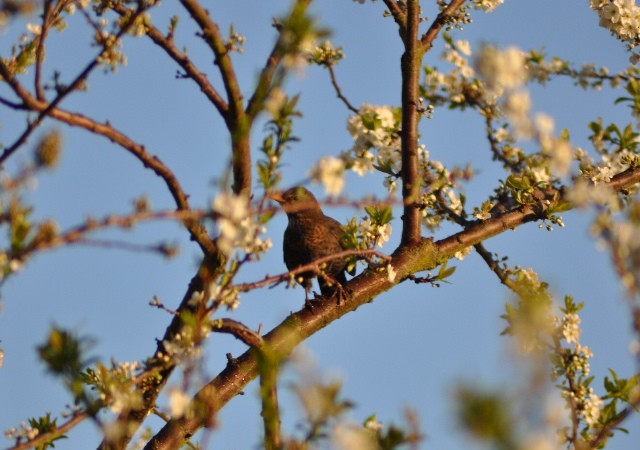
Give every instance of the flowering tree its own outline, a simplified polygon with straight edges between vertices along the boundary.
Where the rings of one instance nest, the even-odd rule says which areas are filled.
[[[580,314],[585,304],[568,295],[559,301],[536,271],[512,264],[488,250],[488,240],[535,221],[548,230],[564,226],[563,214],[578,207],[594,211],[593,232],[610,253],[613,267],[629,299],[629,324],[640,334],[640,204],[636,193],[640,177],[640,149],[635,125],[608,124],[596,118],[590,124],[590,149],[573,144],[569,130],[558,131],[552,116],[533,112],[530,86],[564,78],[585,89],[598,89],[605,85],[626,91],[613,100],[629,107],[632,117],[640,116],[640,74],[634,66],[615,75],[595,66],[581,66],[532,50],[484,44],[474,49],[462,30],[476,15],[493,12],[504,0],[386,0],[361,6],[380,10],[381,20],[393,21],[398,32],[401,81],[397,106],[354,105],[335,72],[346,51],[327,40],[330,29],[316,19],[310,0],[295,0],[287,12],[273,20],[274,41],[255,79],[248,83],[238,67],[246,40],[233,26],[224,34],[218,17],[197,0],[184,0],[168,6],[173,15],[167,22],[151,19],[166,6],[151,0],[44,0],[0,3],[3,26],[11,29],[26,17],[28,31],[0,56],[1,102],[6,111],[27,121],[7,134],[0,155],[2,224],[7,233],[0,255],[2,287],[17,277],[27,276],[32,257],[48,250],[82,244],[148,251],[175,257],[176,246],[165,243],[150,246],[93,237],[111,228],[132,228],[151,221],[175,221],[199,250],[199,264],[189,283],[183,279],[183,300],[170,302],[154,297],[150,304],[166,313],[164,334],[149,357],[135,363],[101,362],[91,358],[91,339],[55,325],[38,349],[39,357],[68,390],[73,405],[59,417],[46,413],[6,432],[12,449],[52,447],[64,436],[73,441],[76,425],[94,422],[101,433],[100,449],[124,449],[134,442],[149,449],[205,448],[208,436],[216,432],[218,414],[255,379],[259,379],[263,445],[269,449],[321,448],[329,440],[342,448],[418,448],[423,437],[411,413],[406,427],[384,425],[371,415],[360,427],[342,420],[352,404],[340,394],[340,386],[301,368],[294,390],[302,405],[301,434],[283,427],[280,413],[281,369],[300,344],[335,321],[401,285],[416,284],[423,288],[455,281],[453,262],[475,251],[512,295],[505,308],[503,334],[512,339],[525,369],[526,390],[520,397],[501,391],[489,393],[472,384],[457,389],[458,420],[472,435],[496,448],[601,448],[629,423],[640,404],[639,376],[620,377],[614,368],[601,380],[590,374],[591,349],[582,343]],[[180,176],[129,130],[85,112],[73,98],[91,95],[91,81],[102,69],[113,77],[127,61],[123,45],[130,35],[149,42],[178,68],[177,78],[193,82],[227,131],[228,140],[216,138],[217,166],[207,176],[219,177],[210,206],[195,206]],[[346,251],[289,272],[270,277],[259,262],[271,252],[272,218],[280,211],[269,199],[294,181],[283,178],[288,157],[299,139],[294,131],[301,112],[301,95],[290,94],[297,73],[315,65],[329,73],[328,80],[348,118],[347,128],[352,141],[348,150],[337,149],[314,164],[307,181],[323,185],[331,204],[364,209],[344,225]],[[174,203],[167,209],[154,208],[146,197],[136,198],[133,212],[88,219],[63,228],[54,218],[41,218],[29,200],[29,188],[61,162],[62,133],[81,128],[97,140],[105,138],[157,175]],[[438,161],[424,136],[431,118],[447,108],[480,117],[486,129],[486,148],[502,171],[486,197],[472,205],[463,193],[464,185],[477,174],[472,166],[458,168]],[[225,314],[238,309],[244,299],[281,283],[294,288],[301,273],[323,274],[323,265],[333,258],[347,258],[354,277],[343,287],[347,297],[318,297],[265,333]],[[591,0],[590,6],[605,27],[632,52],[640,40],[640,8],[629,0]],[[74,26],[90,32],[93,54],[65,71],[55,67],[56,36],[71,33]],[[228,356],[225,369],[207,378],[207,342],[218,333],[230,334],[245,345],[245,352],[235,357],[218,346],[210,350]],[[558,392],[564,406],[555,419],[536,423],[543,405],[533,405],[523,412],[518,399],[540,396],[550,390]],[[344,193],[349,172],[380,182],[362,199]],[[436,67],[431,54],[438,44],[447,70]],[[203,46],[212,64],[186,47]],[[195,28],[195,43],[182,30],[183,22]],[[152,415],[162,418],[163,425],[148,424]],[[0,336],[8,351],[13,336]],[[443,230],[447,234],[438,240],[428,236]],[[148,67],[147,78],[158,76]]]

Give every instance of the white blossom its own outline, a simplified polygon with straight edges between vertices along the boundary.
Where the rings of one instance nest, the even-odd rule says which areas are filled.
[[[635,41],[639,39],[640,35],[640,9],[634,0],[616,0],[612,1],[604,0],[590,0],[590,5],[592,9],[596,10],[600,18],[600,26],[609,30],[617,37],[621,40],[629,42],[632,47],[636,45]]]
[[[473,0],[474,6],[476,9],[480,9],[485,11],[487,12],[491,12],[495,10],[498,6],[504,3],[504,0]]]
[[[596,184],[594,185],[582,180],[580,180],[567,192],[567,199],[572,202],[578,207],[585,207],[591,205],[614,205],[617,199],[616,195],[608,185],[604,184]]]
[[[27,30],[31,33],[37,36],[41,35],[42,29],[41,25],[32,23],[28,23],[27,26]]]
[[[581,322],[581,318],[577,314],[571,313],[573,314],[566,314],[562,319],[562,330],[563,336],[568,343],[574,343],[578,341],[582,330],[580,326]]]
[[[389,281],[389,282],[393,283],[395,280],[397,276],[397,272],[396,271],[393,267],[391,263],[390,263],[386,266],[387,272],[387,277]]]
[[[177,418],[184,416],[187,411],[190,400],[190,396],[183,390],[179,388],[171,388],[169,391],[169,404],[170,412],[172,417]]]
[[[345,182],[344,176],[345,174],[345,163],[341,158],[331,157],[327,157],[321,159],[311,171],[311,178],[315,181],[320,182],[324,187],[328,195],[339,195],[344,188]]]
[[[350,168],[360,175],[373,171],[376,164],[387,168],[397,173],[400,169],[400,126],[399,117],[396,113],[396,109],[389,106],[377,106],[366,104],[360,108],[358,113],[349,118],[347,128],[354,141],[353,147],[342,155]]]
[[[218,245],[221,251],[228,256],[233,252],[235,248],[239,248],[249,254],[249,253],[258,255],[268,250],[271,246],[271,242],[268,238],[264,240],[259,236],[267,230],[256,221],[254,216],[250,209],[249,201],[247,197],[242,195],[238,196],[231,194],[221,194],[214,200],[213,209],[218,215],[217,223],[220,234],[218,241]]]
[[[525,53],[520,49],[516,47],[510,47],[505,50],[501,50],[492,46],[487,45],[481,48],[476,64],[476,68],[483,78],[489,90],[494,92],[499,93],[506,89],[509,90],[517,89],[525,83],[527,79],[527,71],[525,65]]]
[[[379,448],[372,433],[366,429],[346,424],[338,424],[334,429],[332,447],[337,449],[346,450],[375,450]]]
[[[594,393],[592,388],[589,388],[589,395],[585,398],[584,402],[584,406],[583,415],[585,420],[590,428],[593,429],[598,423],[602,407],[604,403],[600,397]]]

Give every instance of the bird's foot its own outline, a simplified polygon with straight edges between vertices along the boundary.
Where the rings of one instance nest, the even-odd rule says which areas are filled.
[[[312,310],[315,308],[314,302],[315,301],[308,298],[305,298],[305,304],[304,302],[305,309]]]
[[[341,305],[352,297],[352,292],[350,291],[339,283],[337,283],[336,286],[333,296],[335,296],[337,300],[337,305]]]

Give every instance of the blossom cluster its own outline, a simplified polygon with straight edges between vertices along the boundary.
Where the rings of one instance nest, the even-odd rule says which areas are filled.
[[[608,30],[619,39],[628,43],[630,47],[634,47],[640,42],[640,7],[636,4],[635,0],[590,0],[590,7],[597,12],[600,18],[600,25]]]
[[[322,184],[328,194],[334,196],[340,194],[344,188],[345,184],[345,173],[346,165],[343,159],[335,157],[326,157],[319,160],[317,164],[312,169],[310,175],[312,180]]]
[[[264,239],[259,236],[266,231],[265,227],[256,221],[255,216],[251,210],[249,199],[245,195],[221,194],[213,201],[213,210],[218,216],[217,223],[220,234],[217,242],[220,251],[229,257],[237,247],[247,254],[251,254],[258,257],[272,246],[270,239]]]
[[[504,3],[504,0],[473,0],[474,8],[483,10],[487,12],[491,12],[493,11],[499,6]]]
[[[34,439],[39,433],[38,429],[29,425],[25,422],[21,422],[20,428],[14,427],[10,428],[4,432],[6,438],[12,440],[18,441],[23,439],[28,440]]]
[[[401,112],[400,108],[388,106],[377,106],[366,104],[359,109],[358,113],[350,117],[348,121],[348,130],[354,141],[353,147],[344,153],[343,157],[348,167],[360,175],[363,175],[376,169],[380,170],[391,175],[399,173],[401,161],[401,143],[400,139],[401,121]]]
[[[328,66],[332,66],[336,64],[345,57],[342,47],[338,47],[336,48],[330,40],[325,40],[325,41],[315,46],[315,48],[309,53],[308,57],[309,61],[319,65]]]
[[[505,90],[512,90],[521,87],[526,81],[528,76],[526,66],[526,53],[517,47],[510,47],[504,50],[488,45],[482,47],[477,59],[476,67],[479,73],[483,78],[488,89],[493,92],[499,94]]]

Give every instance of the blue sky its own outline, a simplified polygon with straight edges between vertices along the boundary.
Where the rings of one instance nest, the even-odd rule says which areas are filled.
[[[351,417],[358,423],[374,412],[383,423],[400,422],[405,407],[415,408],[421,419],[428,449],[470,448],[470,443],[456,430],[451,403],[452,391],[460,380],[497,387],[517,377],[507,339],[498,335],[505,325],[499,317],[510,294],[474,253],[458,267],[450,283],[437,288],[406,283],[331,325],[303,344],[322,371],[343,377],[345,397],[357,403]],[[147,305],[155,294],[170,307],[177,305],[197,264],[198,252],[177,224],[163,223],[141,226],[129,232],[113,231],[98,236],[145,243],[167,240],[182,244],[181,257],[167,261],[152,255],[84,247],[56,250],[39,256],[3,288],[0,338],[7,357],[0,374],[0,430],[49,411],[57,415],[69,400],[59,383],[45,375],[34,350],[54,323],[95,337],[94,354],[104,361],[143,359],[151,354],[171,317]],[[195,206],[206,207],[216,194],[216,181],[226,166],[229,138],[217,113],[190,81],[175,79],[176,66],[146,39],[128,38],[124,44],[130,62],[115,75],[97,72],[89,79],[90,91],[71,96],[62,106],[114,124],[173,168]],[[626,377],[636,372],[628,348],[631,338],[627,306],[605,253],[597,250],[589,231],[589,213],[571,212],[564,217],[567,227],[549,233],[532,224],[487,241],[487,249],[509,256],[511,264],[535,268],[560,299],[567,293],[586,303],[583,316],[585,343],[594,349],[593,373],[603,378],[610,366]],[[55,172],[41,176],[37,188],[28,194],[38,217],[57,217],[63,229],[92,216],[130,212],[132,199],[146,193],[155,208],[170,208],[173,204],[161,181],[121,149],[81,131],[62,128],[66,143],[63,161]],[[475,49],[481,42],[541,49],[579,64],[595,63],[616,71],[626,67],[629,58],[622,44],[597,25],[598,19],[586,2],[508,0],[491,15],[473,11],[474,23],[453,33],[455,38],[470,40]],[[321,23],[333,30],[332,41],[344,47],[347,58],[335,69],[344,91],[353,104],[399,105],[400,43],[393,21],[382,17],[383,2],[360,4],[345,0],[327,0],[312,7]],[[334,96],[327,73],[314,67],[287,83],[289,93],[302,93],[300,107],[305,116],[297,121],[296,134],[302,139],[285,155],[284,186],[300,181],[320,156],[336,155],[352,145],[346,129],[347,110]],[[465,189],[470,201],[481,202],[504,174],[492,163],[481,120],[474,114],[437,110],[433,119],[422,122],[420,132],[433,158],[451,164],[473,163],[480,173]],[[619,91],[585,92],[560,79],[543,88],[533,87],[535,109],[553,115],[559,128],[569,128],[574,143],[589,149],[587,123],[597,117],[626,124],[630,121],[625,106],[612,106]],[[209,3],[211,13],[225,31],[231,23],[247,38],[244,54],[234,57],[241,85],[248,91],[274,39],[271,18],[287,8],[289,1],[226,0]],[[256,384],[252,384],[221,413],[221,428],[210,440],[217,449],[254,449],[261,437]],[[278,288],[248,294],[233,317],[255,328],[271,329],[289,313],[302,307],[303,290]],[[49,73],[57,68],[68,80],[96,50],[88,47],[88,29],[77,15],[66,32],[52,35],[46,67]],[[240,276],[248,281],[284,271],[280,241],[287,219],[280,214],[268,226],[274,247],[265,258]],[[228,336],[214,336],[208,348],[207,374],[213,376],[224,367],[226,351],[238,356],[245,348]],[[210,53],[192,36],[193,27],[184,16],[176,39],[188,43],[189,54],[217,81]],[[91,448],[97,444],[95,426],[86,422],[56,449]],[[373,189],[380,195],[382,177],[349,175],[349,195],[357,199]],[[24,120],[2,109],[0,138],[5,145],[12,142],[24,125]],[[632,436],[619,435],[611,447],[624,450],[636,448],[640,422],[637,418],[627,424]],[[290,430],[298,412],[284,383],[283,420]],[[24,30],[24,22],[15,22],[0,40],[1,55],[6,55],[14,37]],[[166,25],[175,5],[166,1],[152,16]],[[341,221],[364,212],[351,209],[327,210]],[[440,44],[424,60],[439,66]],[[8,169],[28,159],[26,153],[15,155]],[[426,16],[435,17],[434,2],[424,2]],[[440,239],[457,230],[450,225],[435,235]],[[253,138],[256,150],[262,135],[258,125]],[[391,253],[396,239],[384,249]],[[600,378],[594,386],[602,393]],[[397,218],[393,230],[401,230]]]

